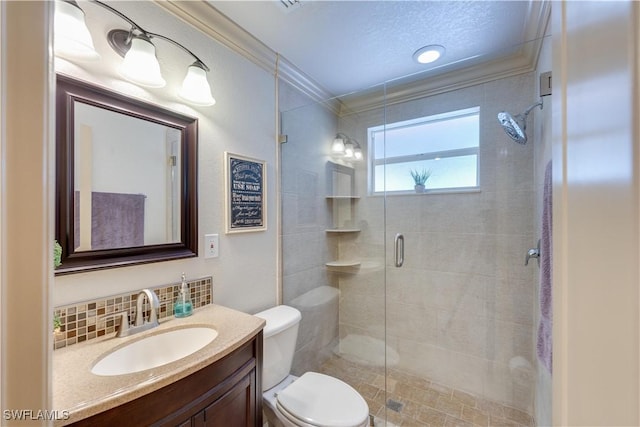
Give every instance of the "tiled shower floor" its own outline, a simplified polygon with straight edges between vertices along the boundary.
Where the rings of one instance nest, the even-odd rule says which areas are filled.
[[[385,413],[386,409],[387,426],[417,427],[426,426],[486,426],[517,427],[534,425],[532,417],[525,412],[458,390],[453,389],[394,369],[389,369],[386,381],[386,394],[384,368],[361,365],[337,356],[328,360],[321,368],[321,372],[339,378],[358,390],[368,403],[371,414],[376,416],[375,426],[384,426]]]

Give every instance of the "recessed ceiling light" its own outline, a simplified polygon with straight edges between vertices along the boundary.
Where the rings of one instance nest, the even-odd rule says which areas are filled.
[[[419,63],[423,64],[427,64],[433,62],[437,60],[444,54],[445,50],[444,46],[438,45],[429,45],[421,48],[416,51],[413,55],[413,59]]]

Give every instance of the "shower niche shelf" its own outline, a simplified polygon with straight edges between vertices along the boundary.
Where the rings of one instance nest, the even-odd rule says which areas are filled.
[[[360,229],[354,228],[334,228],[330,229],[326,229],[325,232],[330,233],[356,233],[361,231]]]
[[[325,264],[328,270],[343,273],[355,273],[359,270],[361,263],[360,261],[332,261]]]
[[[330,195],[326,196],[326,199],[333,200],[355,200],[361,198],[358,196],[337,196]]]
[[[353,239],[353,236],[361,231],[360,228],[353,226],[357,223],[355,220],[355,204],[360,197],[355,195],[355,169],[347,166],[338,164],[331,162],[327,162],[327,194],[326,199],[331,213],[330,215],[332,224],[324,231],[331,237],[331,244],[334,248],[336,254],[340,254],[340,248],[341,242],[346,239]],[[340,255],[336,257],[339,258],[325,263],[327,270],[341,273],[357,273],[360,267],[361,261],[340,259]]]

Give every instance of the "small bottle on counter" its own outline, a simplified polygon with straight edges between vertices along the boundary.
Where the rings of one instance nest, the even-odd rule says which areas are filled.
[[[182,273],[182,279],[181,288],[174,304],[174,314],[176,318],[180,318],[190,316],[193,312],[193,306],[190,297],[190,293],[186,281],[186,277],[184,273]]]

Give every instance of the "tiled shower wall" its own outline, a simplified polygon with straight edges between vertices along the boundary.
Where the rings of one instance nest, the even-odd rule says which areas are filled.
[[[139,292],[122,294],[55,308],[54,315],[60,322],[60,330],[54,333],[54,350],[93,339],[115,332],[119,322],[118,316],[115,318],[108,315],[122,311],[128,311],[130,322],[135,318],[137,309],[136,300]],[[206,277],[187,282],[190,292],[191,300],[195,309],[212,303],[212,277]],[[150,289],[157,294],[160,304],[160,308],[157,318],[162,319],[173,315],[173,305],[181,287],[181,283],[176,283]],[[143,308],[147,313],[149,309],[148,300],[144,302]]]
[[[337,288],[333,287],[324,262],[335,257],[325,229],[331,223],[330,210],[326,197],[326,168],[328,145],[335,137],[337,118],[320,104],[314,103],[282,81],[280,87],[280,98],[282,133],[287,135],[287,143],[281,145],[282,233],[283,281],[282,295],[283,303],[301,310],[302,317],[292,369],[292,373],[299,375],[310,370],[318,370],[331,351],[331,342],[337,338],[337,327],[338,307]]]
[[[383,197],[366,196],[367,180],[365,165],[358,166],[357,179],[362,198],[357,202],[357,216],[364,225],[361,233],[345,243],[372,267],[340,278],[340,337],[366,336],[384,339],[386,328],[387,363],[390,367],[410,372],[440,383],[505,403],[531,413],[535,380],[533,339],[534,283],[535,261],[525,268],[524,258],[528,248],[535,247],[534,222],[535,195],[532,144],[518,145],[508,138],[497,122],[496,113],[505,110],[517,114],[535,101],[533,72],[387,107],[385,120],[389,123],[480,105],[480,191],[461,193],[388,196],[385,204]],[[366,127],[382,124],[380,111],[372,111],[357,120],[345,121],[341,128],[361,141],[366,141]],[[401,269],[392,265],[394,233],[403,233],[405,238],[405,263]],[[386,278],[374,266],[386,262],[387,273]],[[387,252],[384,256],[385,235]]]

